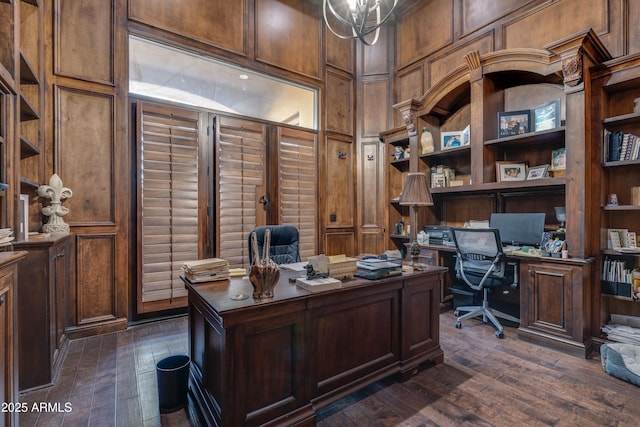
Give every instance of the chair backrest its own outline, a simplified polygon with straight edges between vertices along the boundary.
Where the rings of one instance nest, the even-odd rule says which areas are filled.
[[[249,263],[253,264],[253,255],[251,249],[251,233],[255,232],[258,245],[259,256],[262,256],[265,231],[268,229],[270,230],[270,249],[269,251],[271,259],[277,264],[281,264],[292,263],[301,261],[299,253],[299,233],[297,227],[290,225],[268,225],[256,227],[248,236],[249,248]]]
[[[457,272],[469,286],[473,288],[507,283],[511,278],[507,276],[506,262],[498,230],[489,228],[461,228],[451,227],[451,234],[456,247],[457,260],[456,267]]]

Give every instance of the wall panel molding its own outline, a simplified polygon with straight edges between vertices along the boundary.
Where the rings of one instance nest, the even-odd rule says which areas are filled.
[[[248,48],[247,34],[252,34],[247,17],[252,16],[247,9],[254,4],[249,0],[183,0],[179,2],[150,0],[128,0],[128,17],[130,21],[161,29],[186,38],[242,55],[246,55]]]
[[[320,8],[311,2],[295,0],[256,0],[255,24],[256,48],[255,56],[257,61],[283,68],[287,70],[317,79],[321,78],[320,66],[322,58],[321,52],[322,34],[320,27],[322,19],[319,14]]]
[[[396,64],[399,69],[406,66],[453,43],[454,39],[454,0],[430,0],[425,2],[423,7],[412,8],[410,13],[406,13],[400,17],[397,28],[396,55]]]
[[[116,233],[106,233],[102,234],[76,235],[77,286],[75,290],[76,310],[76,325],[83,325],[116,320],[118,311],[115,286],[116,266]]]
[[[115,85],[115,71],[113,50],[115,45],[115,2],[100,0],[84,0],[80,1],[66,0],[56,0],[54,4],[54,74],[102,84]]]
[[[63,86],[54,86],[56,163],[57,171],[65,185],[71,188],[74,193],[73,197],[65,201],[65,205],[71,212],[64,218],[72,227],[116,224],[116,197],[114,185],[115,167],[115,95],[99,93]],[[88,120],[92,122],[91,128],[86,126]]]
[[[539,48],[590,27],[598,36],[609,33],[609,0],[582,0],[580,1],[560,1],[546,4],[517,17],[503,24],[502,39],[501,45],[506,49],[521,48]]]
[[[390,95],[390,82],[386,75],[379,79],[369,79],[361,81],[361,92],[362,100],[359,113],[361,116],[361,137],[371,137],[375,138],[379,137],[379,133],[389,127],[389,111],[391,110]]]
[[[332,70],[328,69],[326,73],[325,84],[326,101],[325,103],[326,111],[325,115],[326,119],[326,130],[349,136],[353,136],[353,125],[354,121],[353,117],[354,101],[354,86],[353,79],[349,76],[342,75]]]
[[[350,141],[344,141],[328,137],[326,143],[326,151],[325,155],[327,171],[325,185],[328,190],[325,197],[326,221],[326,229],[337,228],[353,227],[355,218],[355,197],[354,193],[355,189],[354,177],[355,175],[353,169],[355,165],[354,154],[354,144]],[[330,219],[335,214],[335,220]]]

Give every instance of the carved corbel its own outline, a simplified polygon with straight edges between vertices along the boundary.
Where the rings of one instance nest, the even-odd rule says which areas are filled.
[[[401,112],[402,114],[403,121],[405,124],[408,133],[415,133],[416,131],[417,115],[416,117],[415,111],[410,110],[406,110]]]
[[[562,69],[564,81],[565,85],[572,87],[576,86],[582,83],[583,79],[583,63],[582,54],[579,50],[574,56],[563,58],[562,61]]]
[[[480,54],[478,50],[467,53],[464,58],[470,71],[470,80],[474,81],[478,80],[482,78],[482,71]]]
[[[400,112],[401,116],[406,128],[409,135],[416,134],[417,132],[417,114],[419,106],[418,102],[412,99],[396,104],[393,106],[396,110]]]

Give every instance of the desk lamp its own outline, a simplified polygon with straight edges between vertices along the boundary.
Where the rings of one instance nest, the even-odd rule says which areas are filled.
[[[421,250],[420,245],[417,241],[417,210],[419,206],[433,206],[433,201],[429,189],[427,177],[424,173],[416,172],[410,172],[407,176],[402,193],[398,204],[411,206],[414,212],[413,218],[415,223],[411,225],[411,244],[409,249],[412,259],[412,265],[415,269],[419,269],[418,258]]]

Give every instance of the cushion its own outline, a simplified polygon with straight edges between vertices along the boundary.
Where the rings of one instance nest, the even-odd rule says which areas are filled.
[[[603,369],[609,374],[623,380],[634,384],[640,387],[640,345],[636,345],[624,343],[608,343],[600,346],[601,360]]]

